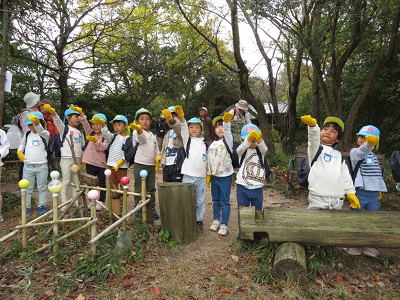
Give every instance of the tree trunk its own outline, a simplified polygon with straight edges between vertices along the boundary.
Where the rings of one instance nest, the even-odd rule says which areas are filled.
[[[189,243],[195,240],[198,234],[196,219],[196,201],[194,188],[194,184],[184,183],[177,183],[167,182],[158,184],[158,189],[160,212],[161,226],[163,230],[168,230],[170,235],[169,238],[170,241],[175,241],[179,243]]]
[[[4,90],[5,76],[7,69],[8,44],[9,32],[9,18],[8,1],[3,1],[2,8],[3,11],[1,15],[3,16],[2,23],[2,34],[3,38],[2,45],[1,68],[0,77],[0,128],[3,124],[3,120],[4,102],[5,94]]]
[[[299,244],[295,243],[283,243],[278,247],[276,252],[272,270],[272,276],[284,279],[289,279],[295,282],[305,279],[307,274],[306,259],[305,250],[303,246]]]
[[[312,113],[312,117],[317,119],[318,121],[320,118],[320,113],[319,106],[320,108],[319,101],[319,81],[317,76],[312,76],[312,92],[311,99]],[[315,66],[313,64],[313,74],[316,74]]]

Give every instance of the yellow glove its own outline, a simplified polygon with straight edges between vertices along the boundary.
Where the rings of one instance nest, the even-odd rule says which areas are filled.
[[[366,136],[366,142],[368,146],[373,146],[377,145],[380,139],[379,137],[370,135],[371,136]]]
[[[155,170],[157,174],[159,172],[159,168],[161,156],[159,156],[156,158],[155,165]],[[164,116],[165,118],[165,115]]]
[[[118,170],[120,167],[124,162],[124,160],[122,159],[120,159],[117,164],[118,165],[112,168],[116,171],[118,171]]]
[[[143,129],[142,128],[141,125],[137,124],[134,122],[130,124],[130,128],[133,130],[139,131]]]
[[[301,116],[301,121],[305,124],[311,127],[314,127],[316,125],[317,121],[317,120],[311,117],[311,115],[304,115],[306,116]]]
[[[32,114],[31,114],[27,116],[30,121],[33,122],[34,125],[38,125],[39,123],[39,118],[36,116]]]
[[[206,175],[206,183],[208,188],[210,188],[211,184],[210,186],[211,182],[211,175]]]
[[[257,133],[257,138],[255,140],[256,144],[257,143],[261,142],[262,138],[262,133],[260,129]]]
[[[86,135],[86,140],[89,141],[93,141],[95,144],[98,140],[97,136],[93,135],[88,135],[87,137]]]
[[[24,162],[25,157],[24,159],[24,153],[21,151],[17,151],[17,155],[20,161],[23,162]]]
[[[360,208],[360,204],[358,199],[356,195],[354,194],[348,194],[347,197],[348,201],[349,200],[351,208]]]
[[[94,116],[93,119],[94,121],[103,125],[104,123],[105,125],[105,120],[98,116]]]
[[[85,170],[86,170],[87,166],[86,168],[86,163],[84,162],[82,162],[82,169]]]
[[[251,142],[256,141],[254,140],[258,138],[258,135],[256,131],[255,130],[251,130],[248,135],[247,138],[249,142]]]
[[[176,106],[175,109],[176,114],[177,112],[178,117],[184,117],[184,114],[182,106]]]
[[[55,113],[55,109],[50,106],[49,104],[45,104],[43,107],[43,109],[47,111],[51,114],[54,114]]]
[[[382,192],[379,192],[378,196],[378,200],[381,200],[382,198]]]
[[[79,115],[82,111],[82,108],[81,108],[77,106],[73,106],[73,105],[69,107],[71,109],[79,113]]]
[[[225,112],[223,118],[223,122],[228,123],[229,123],[233,116],[233,114],[229,112]]]
[[[174,118],[173,117],[171,113],[168,109],[164,109],[163,108],[162,113],[167,121],[169,122],[170,121]]]

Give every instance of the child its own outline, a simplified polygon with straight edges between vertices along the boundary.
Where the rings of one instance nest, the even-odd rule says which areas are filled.
[[[352,208],[360,208],[359,202],[355,194],[355,189],[347,165],[342,159],[341,153],[335,149],[337,145],[342,138],[344,127],[344,123],[339,118],[333,117],[329,117],[325,119],[322,129],[320,130],[316,120],[309,115],[301,117],[302,122],[308,126],[308,155],[310,163],[316,155],[320,146],[322,150],[318,158],[312,166],[308,177],[309,185],[309,193],[308,197],[309,205],[308,209],[327,209],[340,210],[343,205],[345,194],[350,202]]]
[[[184,161],[182,167],[183,183],[193,183],[195,188],[196,202],[196,213],[197,225],[199,230],[203,229],[204,216],[206,207],[205,203],[206,183],[207,148],[205,143],[201,136],[203,123],[197,118],[190,119],[187,123],[184,117],[184,113],[181,106],[176,106],[174,111],[178,114],[178,119],[181,124],[181,132],[184,146],[187,153],[189,151],[188,156]],[[189,149],[187,147],[189,139],[190,140]]]
[[[2,211],[2,203],[1,184],[1,178],[2,168],[3,164],[2,159],[6,157],[7,156],[9,152],[10,144],[5,131],[1,129],[0,130],[0,223],[4,221],[1,211]]]
[[[233,115],[227,111],[223,117],[219,116],[213,119],[213,123],[215,134],[215,140],[209,147],[207,157],[207,186],[209,186],[211,180],[211,190],[213,205],[213,221],[210,230],[213,231],[218,231],[218,235],[224,236],[227,235],[228,229],[228,222],[230,215],[230,195],[232,179],[232,175],[234,171],[232,164],[232,160],[225,145],[224,139],[232,154],[233,148],[233,137],[231,131],[230,121]]]
[[[107,121],[106,115],[99,113],[94,115],[90,121],[93,124],[90,126],[85,115],[81,111],[79,119],[83,126],[85,131],[86,139],[88,142],[85,147],[85,150],[83,155],[82,162],[86,164],[86,172],[91,175],[97,176],[99,180],[99,187],[106,188],[106,180],[104,172],[106,167],[106,155],[105,151],[108,149],[109,143],[103,136],[101,130]],[[101,191],[99,201],[105,203],[106,195],[106,191]],[[104,120],[103,124],[94,120],[95,117],[99,117]],[[96,206],[96,210],[100,211],[102,209],[101,205],[97,203]]]
[[[237,199],[238,207],[245,206],[245,207],[254,206],[256,210],[262,210],[263,204],[263,188],[265,181],[265,170],[260,159],[264,157],[268,149],[262,138],[262,133],[256,125],[252,124],[246,124],[241,131],[241,137],[243,141],[237,148],[237,153],[242,163],[237,174],[237,178],[236,182],[237,186]]]
[[[64,130],[68,131],[61,148],[61,157],[60,164],[61,168],[63,189],[61,191],[61,200],[63,203],[67,201],[67,195],[68,187],[72,180],[72,175],[71,166],[75,163],[71,149],[71,136],[72,138],[73,148],[76,159],[79,166],[81,165],[81,158],[82,160],[84,142],[83,135],[77,128],[80,124],[79,116],[82,110],[80,107],[71,106],[64,113],[64,120],[62,121],[54,109],[49,104],[45,104],[43,107],[46,111],[50,112],[53,118],[58,131],[62,137]],[[72,195],[76,195],[76,187],[72,187]],[[74,207],[78,207],[78,201],[75,201]],[[60,208],[60,212],[64,211],[66,207]],[[68,125],[65,125],[67,121]],[[64,128],[67,126],[67,129]]]
[[[46,212],[47,194],[47,179],[48,175],[47,152],[47,146],[49,141],[50,133],[45,128],[45,122],[42,113],[38,112],[32,112],[27,115],[27,119],[24,123],[29,129],[24,135],[18,148],[17,154],[21,162],[24,162],[23,173],[23,178],[28,180],[30,184],[26,190],[26,215],[31,217],[31,199],[36,179],[38,193],[39,191],[38,215],[42,215]]]
[[[181,128],[180,123],[176,122],[177,115],[175,111],[175,106],[171,106],[166,109],[162,110],[162,113],[166,119],[168,125],[171,129],[166,132],[163,143],[161,153],[161,158],[160,162],[162,166],[163,174],[163,182],[182,182],[183,174],[182,176],[181,171],[176,164],[176,160],[178,149],[183,147],[183,142],[181,134]]]
[[[351,149],[350,154],[353,170],[358,172],[354,176],[354,185],[356,189],[356,195],[360,203],[360,208],[351,208],[351,210],[363,210],[378,211],[380,207],[380,200],[382,196],[381,192],[387,192],[387,190],[376,155],[372,152],[374,148],[378,149],[380,132],[378,128],[372,125],[368,125],[363,127],[357,134],[357,145],[360,147]],[[368,256],[375,257],[380,253],[374,248],[368,248],[363,253]],[[361,255],[360,249],[354,248],[343,248],[348,253],[354,255]]]
[[[115,134],[110,132],[105,124],[106,120],[99,115],[93,117],[93,121],[102,124],[101,132],[106,141],[109,143],[109,155],[107,161],[107,168],[111,170],[110,180],[115,188],[124,189],[120,183],[121,178],[127,176],[127,170],[129,166],[129,162],[125,161],[125,156],[122,147],[130,133],[128,126],[128,121],[126,117],[122,115],[116,115],[110,123],[112,123],[114,128]],[[122,212],[122,204],[123,198],[122,194],[117,194],[112,198],[116,199],[120,198],[121,208]]]
[[[135,182],[134,187],[135,193],[141,193],[142,185],[140,174],[141,170],[146,170],[148,174],[146,178],[146,190],[151,196],[152,209],[153,219],[160,219],[155,207],[155,174],[158,173],[158,165],[157,160],[159,163],[159,151],[156,136],[152,133],[150,131],[152,120],[152,114],[147,109],[141,108],[135,113],[135,121],[129,126],[133,130],[132,137],[132,141],[134,146],[138,145],[135,157],[134,168],[134,174]],[[137,205],[142,198],[139,196],[135,196],[135,205]],[[137,217],[141,216],[141,210],[136,215]]]

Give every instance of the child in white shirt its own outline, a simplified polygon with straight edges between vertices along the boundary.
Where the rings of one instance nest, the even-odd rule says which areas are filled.
[[[4,158],[8,155],[10,146],[10,144],[5,131],[1,129],[0,130],[0,191],[1,189],[1,176],[3,163],[2,160]],[[1,190],[0,193],[0,223],[4,221],[1,213],[2,211],[2,199]]]
[[[30,128],[25,133],[18,148],[17,154],[21,162],[24,162],[23,173],[23,178],[28,180],[30,183],[26,191],[26,215],[31,217],[31,199],[36,179],[36,181],[39,194],[38,215],[42,215],[46,212],[47,194],[47,179],[48,175],[47,150],[50,134],[45,128],[45,122],[42,113],[38,112],[32,112],[26,116],[27,118],[24,124]]]

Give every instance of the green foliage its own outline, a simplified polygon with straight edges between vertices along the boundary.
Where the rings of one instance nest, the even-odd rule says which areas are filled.
[[[177,244],[177,242],[175,241],[170,241],[169,238],[170,234],[168,230],[161,230],[159,233],[159,237],[161,241],[167,244],[171,247]]]
[[[10,191],[3,191],[2,194],[3,200],[2,209],[2,213],[4,213],[19,212],[21,207],[21,195],[17,193],[14,193]]]

